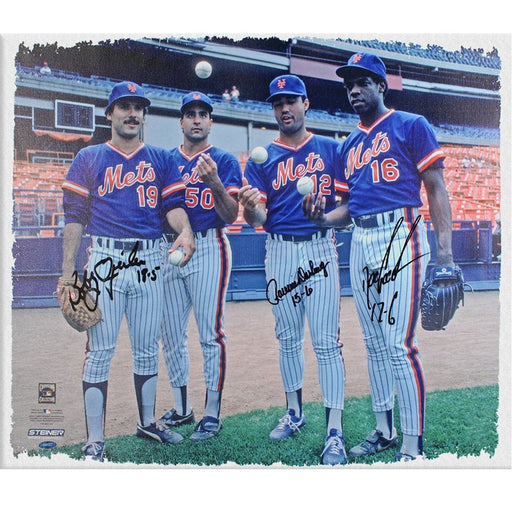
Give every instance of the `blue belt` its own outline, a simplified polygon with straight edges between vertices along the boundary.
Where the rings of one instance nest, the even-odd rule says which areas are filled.
[[[163,236],[164,240],[169,243],[173,243],[177,238],[179,234],[173,233],[164,233]],[[203,230],[194,232],[194,237],[197,238],[203,238],[207,237],[208,233],[209,233],[210,229],[207,229]],[[215,227],[216,231],[220,231],[223,229],[221,228],[216,228]]]
[[[310,241],[315,239],[324,238],[330,230],[328,229],[323,229],[319,231],[308,235],[290,235],[271,233],[269,234],[271,239],[275,240],[295,242],[299,242]]]
[[[373,228],[394,222],[395,218],[395,211],[390,211],[371,215],[367,215],[352,219],[356,226],[363,228]]]
[[[111,249],[122,250],[126,251],[134,249],[135,245],[138,244],[138,249],[142,250],[153,249],[158,240],[149,239],[135,240],[129,240],[115,239],[103,237],[96,237],[95,241],[99,247]]]

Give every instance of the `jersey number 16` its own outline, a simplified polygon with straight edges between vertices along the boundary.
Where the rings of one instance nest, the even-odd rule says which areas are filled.
[[[388,182],[392,182],[397,180],[399,176],[398,162],[393,158],[387,158],[380,162],[377,160],[373,160],[371,164],[372,173],[372,177],[373,183],[379,183],[382,175],[382,179]]]

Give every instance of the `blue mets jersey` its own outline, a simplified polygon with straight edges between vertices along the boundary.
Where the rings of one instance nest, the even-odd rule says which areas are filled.
[[[210,145],[192,155],[186,155],[181,146],[173,149],[170,153],[176,167],[181,174],[181,178],[186,186],[185,197],[186,209],[193,232],[202,231],[207,229],[224,227],[225,223],[215,210],[214,198],[210,187],[201,180],[197,170],[197,160],[201,154],[208,153],[217,165],[217,173],[228,194],[237,194],[242,184],[240,164],[233,155],[214,146]],[[164,232],[170,232],[170,226],[164,221]]]
[[[367,128],[359,123],[357,127],[346,139],[342,151],[342,163],[343,175],[339,176],[339,180],[347,182],[349,191],[349,211],[352,218],[378,213],[403,207],[418,207],[423,204],[420,197],[421,181],[420,173],[432,165],[441,168],[445,167],[442,162],[445,156],[438,143],[431,127],[423,116],[390,109],[371,126]]]
[[[162,232],[162,221],[164,214],[172,208],[184,206],[184,195],[185,187],[177,168],[173,163],[168,151],[141,143],[133,152],[126,153],[109,142],[81,149],[72,163],[62,186],[64,194],[63,201],[66,223],[76,222],[86,226],[88,234],[116,238],[156,239],[160,237]]]
[[[249,184],[258,189],[267,205],[267,219],[263,227],[266,232],[287,235],[309,235],[319,230],[318,226],[305,218],[302,208],[302,201],[303,197],[297,190],[296,185],[298,180],[304,176],[309,176],[314,182],[314,194],[321,192],[326,198],[326,212],[332,211],[336,204],[336,194],[340,191],[339,184],[335,182],[335,176],[341,173],[340,160],[341,144],[333,139],[317,135],[310,134],[298,147],[290,146],[281,142],[277,139],[267,146],[268,158],[263,164],[257,164],[250,159],[247,163],[244,174]]]

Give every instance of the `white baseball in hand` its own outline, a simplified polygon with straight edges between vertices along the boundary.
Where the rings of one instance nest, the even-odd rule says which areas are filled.
[[[184,258],[184,253],[180,250],[173,250],[169,255],[169,263],[176,266],[180,266]]]
[[[297,188],[298,192],[302,195],[306,195],[312,193],[314,188],[314,184],[312,179],[309,177],[305,176],[300,178],[297,182]]]
[[[254,162],[259,164],[263,163],[267,160],[268,156],[268,152],[267,151],[264,147],[260,146],[253,148],[250,157]]]

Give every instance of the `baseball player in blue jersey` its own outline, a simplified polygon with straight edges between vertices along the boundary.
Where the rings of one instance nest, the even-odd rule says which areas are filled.
[[[346,458],[342,427],[342,415],[344,404],[345,372],[339,333],[340,305],[340,287],[336,241],[332,228],[322,229],[305,217],[302,208],[302,197],[296,189],[297,180],[303,176],[312,177],[316,191],[321,191],[326,201],[326,211],[336,208],[335,172],[340,160],[340,145],[334,140],[307,132],[305,125],[305,116],[309,106],[305,84],[293,74],[276,77],[270,84],[270,97],[280,136],[267,146],[268,158],[262,165],[249,160],[245,169],[244,185],[239,194],[246,221],[255,227],[262,226],[267,233],[265,267],[267,283],[267,299],[271,304],[276,323],[275,330],[279,343],[279,362],[286,397],[287,411],[269,436],[275,440],[283,440],[299,432],[306,422],[302,411],[302,392],[304,369],[303,343],[305,322],[307,317],[318,365],[320,385],[326,409],[327,435],[322,458],[322,463],[331,465],[346,463]]]
[[[80,150],[71,165],[63,185],[65,219],[62,273],[65,277],[76,276],[75,263],[84,229],[92,236],[88,262],[84,273],[82,293],[88,290],[94,292],[104,319],[87,331],[86,355],[82,377],[87,436],[87,442],[83,449],[85,458],[103,460],[105,439],[104,429],[109,371],[122,318],[126,314],[132,350],[134,379],[139,416],[136,435],[165,443],[182,442],[182,436],[159,424],[154,416],[158,363],[159,340],[162,320],[162,280],[160,246],[163,214],[179,235],[171,248],[181,247],[185,251],[184,263],[189,261],[195,249],[194,237],[184,208],[185,186],[168,152],[145,144],[139,139],[149,102],[140,86],[131,82],[121,82],[112,88],[105,116],[111,123],[111,141]]]
[[[194,256],[186,267],[176,266],[169,263],[166,250],[174,243],[176,235],[167,223],[164,227],[164,236],[166,240],[162,265],[165,305],[162,337],[163,341],[163,351],[175,404],[160,420],[171,427],[194,422],[194,415],[189,400],[187,387],[189,379],[189,357],[187,345],[187,333],[190,311],[194,311],[203,357],[203,370],[206,386],[206,396],[204,414],[189,438],[193,441],[201,441],[216,435],[222,427],[220,416],[221,401],[226,371],[226,336],[224,330],[224,309],[232,262],[230,244],[225,231],[225,226],[234,222],[238,214],[237,194],[242,184],[240,164],[233,155],[209,144],[208,139],[213,121],[211,116],[213,108],[210,98],[197,90],[184,96],[182,100],[180,124],[184,135],[183,144],[172,150],[171,155],[186,186],[186,208],[195,237],[196,249]]]
[[[341,226],[351,222],[355,225],[351,242],[350,271],[352,289],[366,345],[372,404],[377,426],[364,441],[351,449],[348,455],[362,457],[396,446],[398,441],[393,412],[395,389],[397,394],[403,439],[395,460],[407,461],[423,456],[423,438],[425,414],[425,382],[415,332],[419,309],[421,287],[430,258],[426,229],[417,209],[421,206],[420,189],[424,183],[428,195],[430,212],[437,239],[437,265],[453,265],[451,211],[442,173],[444,155],[431,128],[424,117],[387,108],[383,101],[387,90],[386,69],[381,59],[372,54],[358,53],[350,58],[347,65],[338,68],[337,73],[344,81],[350,103],[360,118],[360,123],[344,142],[342,158],[343,175],[339,178],[348,194],[348,203],[328,213],[323,197],[307,196],[304,201],[305,214],[320,226]]]

